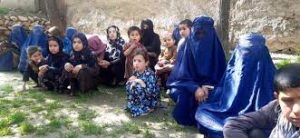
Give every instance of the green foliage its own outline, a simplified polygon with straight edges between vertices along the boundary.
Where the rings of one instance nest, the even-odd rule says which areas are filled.
[[[291,63],[291,61],[289,60],[283,60],[277,63],[276,64],[277,69],[279,69]]]
[[[20,128],[19,128],[22,135],[24,135],[32,133],[35,131],[35,127],[31,124],[27,122],[23,122],[20,126]]]
[[[20,112],[17,112],[15,113],[11,115],[10,115],[8,119],[10,124],[19,124],[23,122],[26,118],[26,115],[24,113]]]
[[[99,135],[101,134],[103,130],[102,131],[102,127],[96,125],[90,122],[82,122],[81,125],[82,128],[84,133],[88,135]]]
[[[7,8],[0,7],[0,16],[3,15],[4,15],[8,14],[10,10]]]

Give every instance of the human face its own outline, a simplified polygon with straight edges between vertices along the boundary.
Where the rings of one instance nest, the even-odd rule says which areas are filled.
[[[130,41],[137,42],[139,42],[141,38],[141,37],[140,33],[137,31],[132,31],[129,35],[129,37]]]
[[[83,45],[81,40],[78,38],[74,38],[73,43],[73,49],[77,52],[81,51],[83,49]]]
[[[116,28],[112,27],[108,29],[108,35],[110,40],[116,40],[117,38],[117,32]]]
[[[37,64],[40,63],[43,57],[42,58],[42,53],[40,51],[36,51],[38,52],[33,53],[30,58],[30,60]]]
[[[179,29],[181,37],[185,37],[184,38],[188,37],[188,36],[190,33],[190,28],[187,28],[189,27],[185,24],[180,24],[179,27]]]
[[[133,66],[136,72],[137,71],[141,73],[144,72],[148,64],[149,63],[145,61],[145,58],[141,55],[136,55],[135,57],[134,55],[133,62]]]
[[[168,35],[163,38],[163,42],[165,47],[170,48],[174,46],[175,46],[175,41],[172,37],[170,33],[169,35]]]
[[[57,42],[53,40],[52,40],[48,42],[49,47],[49,51],[53,54],[55,54],[59,53],[59,46],[58,42]]]
[[[299,127],[300,127],[300,87],[296,87],[298,88],[290,88],[288,89],[284,92],[279,92],[278,99],[279,104],[282,111],[282,113],[286,119],[294,125],[294,126]]]

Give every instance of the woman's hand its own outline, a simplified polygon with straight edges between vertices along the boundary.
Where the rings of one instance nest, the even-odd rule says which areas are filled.
[[[198,87],[198,88],[195,93],[195,98],[198,103],[205,101],[208,97],[208,89],[205,87]]]
[[[135,80],[137,84],[138,82],[142,87],[146,87],[146,85],[144,81],[140,79],[137,79]]]

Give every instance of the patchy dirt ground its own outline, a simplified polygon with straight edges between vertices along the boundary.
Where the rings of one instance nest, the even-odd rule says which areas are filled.
[[[190,137],[202,138],[203,136],[197,133],[197,129],[190,127],[184,127],[177,125],[171,116],[171,111],[173,107],[173,103],[168,98],[163,96],[162,101],[168,107],[158,109],[158,110],[146,116],[135,118],[131,118],[129,114],[124,110],[125,104],[125,93],[123,87],[111,88],[103,86],[99,86],[98,90],[90,94],[80,95],[77,97],[72,97],[38,89],[32,88],[34,84],[31,82],[27,91],[21,92],[22,85],[20,73],[14,72],[0,72],[0,137],[22,137],[26,138],[37,137],[60,137],[65,138],[88,137],[92,138],[97,137],[110,137],[114,138],[141,137],[149,138],[153,137],[164,138],[170,137],[175,138],[192,138]]]

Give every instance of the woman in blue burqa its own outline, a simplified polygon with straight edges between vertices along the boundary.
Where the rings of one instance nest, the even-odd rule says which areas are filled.
[[[219,84],[214,90],[210,92],[209,96],[206,102],[200,105],[197,110],[195,117],[197,121],[197,125],[200,132],[205,134],[208,137],[216,138],[223,137],[222,128],[227,118],[248,112],[255,111],[265,105],[273,99],[273,77],[276,70],[269,53],[268,49],[265,45],[265,40],[263,36],[257,33],[250,33],[241,36],[228,64],[224,75],[221,82]]]
[[[43,56],[46,57],[47,57],[48,53],[48,45],[47,36],[44,32],[44,27],[40,25],[36,25],[34,26],[33,26],[32,30],[28,36],[28,37],[21,48],[20,61],[18,67],[19,71],[22,73],[23,73],[26,66],[27,60],[27,51],[26,51],[29,46],[31,46],[35,45],[40,47],[42,51]]]
[[[201,16],[194,19],[191,33],[182,46],[179,50],[176,61],[175,65],[167,82],[167,85],[169,89],[169,94],[172,99],[176,104],[172,114],[174,118],[179,124],[184,125],[196,125],[195,112],[198,106],[198,103],[204,99],[204,92],[207,91],[205,85],[213,86],[217,84],[221,78],[225,70],[226,64],[225,55],[223,49],[215,31],[214,26],[214,22],[212,18],[205,16]]]
[[[77,33],[77,29],[76,29],[73,27],[67,27],[65,31],[65,34],[63,42],[64,45],[63,52],[69,55],[71,55],[71,53],[73,49],[73,44],[72,39],[73,35]]]

